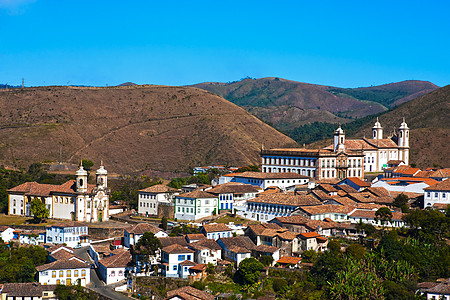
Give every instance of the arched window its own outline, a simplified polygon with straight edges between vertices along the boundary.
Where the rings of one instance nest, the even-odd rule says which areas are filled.
[[[79,186],[82,187],[83,185],[83,179],[79,179]]]

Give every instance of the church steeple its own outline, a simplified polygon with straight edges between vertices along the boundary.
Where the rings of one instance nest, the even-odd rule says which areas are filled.
[[[96,172],[96,179],[97,187],[107,188],[107,171],[104,167],[103,165],[103,161],[101,161],[101,164],[99,168]]]
[[[383,138],[383,129],[379,121],[378,117],[377,116],[377,120],[374,125],[372,129],[372,138],[378,140],[384,139]]]
[[[341,151],[345,151],[345,133],[340,124],[339,125],[339,126],[334,133],[334,151],[341,152]]]
[[[87,191],[87,182],[88,174],[86,170],[85,171],[81,162],[79,168],[76,173],[76,180],[77,188],[77,192],[82,193],[86,193]]]

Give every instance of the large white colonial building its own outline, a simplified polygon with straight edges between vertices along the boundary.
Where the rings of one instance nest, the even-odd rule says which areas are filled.
[[[31,207],[31,201],[35,198],[39,199],[45,204],[50,213],[50,218],[66,219],[83,222],[96,222],[107,221],[109,218],[109,195],[110,191],[107,185],[107,170],[105,170],[102,163],[100,167],[96,172],[96,185],[92,185],[88,184],[88,172],[80,165],[79,169],[76,173],[76,180],[71,180],[61,185],[40,184],[35,182],[28,182],[8,190],[8,213],[12,215],[32,216]]]
[[[262,163],[262,172],[268,173],[277,172],[293,172],[318,179],[343,179],[349,177],[357,177],[362,179],[364,176],[364,172],[379,172],[388,166],[388,161],[395,160],[399,160],[407,164],[409,163],[409,129],[404,120],[398,129],[398,133],[394,133],[390,138],[383,138],[383,129],[377,117],[377,121],[372,129],[372,139],[346,139],[344,130],[340,127],[334,132],[334,143],[326,148],[320,149],[273,149],[261,151]]]

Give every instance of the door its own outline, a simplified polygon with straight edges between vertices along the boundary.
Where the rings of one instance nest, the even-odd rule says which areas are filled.
[[[101,210],[98,214],[98,221],[101,222],[102,222],[102,214]]]
[[[66,285],[71,285],[71,279],[68,278],[66,281]]]

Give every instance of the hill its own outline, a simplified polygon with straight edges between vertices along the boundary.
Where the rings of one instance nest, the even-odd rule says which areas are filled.
[[[200,89],[184,87],[150,86],[131,86],[127,87],[43,87],[7,90],[0,90],[0,164],[26,168],[32,162],[61,160],[75,163],[85,158],[98,162],[103,159],[108,170],[120,173],[129,173],[147,170],[168,171],[185,171],[194,166],[208,164],[225,164],[236,165],[255,164],[259,162],[259,150],[262,145],[269,147],[278,147],[293,144],[293,140],[282,134],[230,102],[214,94]]]
[[[351,89],[311,84],[270,77],[268,78],[255,79],[247,78],[240,81],[225,83],[201,83],[193,86],[215,93],[244,108],[261,119],[278,129],[288,133],[294,128],[314,122],[347,123],[352,119],[359,118],[385,111],[397,105],[410,100],[439,88],[430,82],[413,80],[370,87]]]
[[[450,85],[448,85],[401,105],[386,113],[379,116],[380,121],[384,129],[384,134],[387,135],[391,131],[398,127],[404,117],[410,129],[410,162],[422,168],[431,167],[436,164],[442,167],[450,167],[450,150],[448,146],[450,142]],[[364,135],[371,136],[371,129],[376,119],[372,119],[352,135],[359,138]]]

